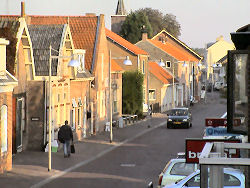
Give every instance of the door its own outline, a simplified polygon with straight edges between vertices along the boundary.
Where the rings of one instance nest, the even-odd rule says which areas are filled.
[[[22,150],[22,141],[23,141],[22,139],[25,120],[24,103],[24,99],[23,97],[21,98],[17,98],[16,107],[16,146],[17,152],[21,152]]]

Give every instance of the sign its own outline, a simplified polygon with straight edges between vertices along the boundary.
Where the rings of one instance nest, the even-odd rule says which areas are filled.
[[[225,127],[207,127],[205,132],[206,136],[239,136],[239,134],[232,134],[227,132],[227,128]]]
[[[39,121],[41,119],[38,117],[31,117],[31,121]]]
[[[227,124],[227,119],[225,118],[206,118],[205,121],[205,126],[210,126],[214,127],[225,126],[226,128]],[[234,119],[234,126],[240,126],[241,122],[242,121],[238,118],[236,119]]]
[[[240,143],[240,140],[235,140],[209,139],[186,139],[186,162],[189,163],[199,163],[199,157],[204,147],[207,142],[218,142],[235,143]],[[227,157],[230,158],[238,158],[240,157],[240,153],[239,149],[225,149],[225,154],[227,154]]]

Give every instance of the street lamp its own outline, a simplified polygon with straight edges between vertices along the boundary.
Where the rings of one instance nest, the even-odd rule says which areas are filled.
[[[112,125],[112,108],[113,102],[111,98],[112,98],[111,91],[112,90],[111,87],[111,60],[114,59],[125,59],[123,63],[123,64],[127,66],[131,66],[132,64],[131,60],[129,60],[129,56],[124,57],[126,58],[120,57],[118,58],[114,57],[112,58],[111,50],[109,50],[109,103],[110,119],[109,117],[110,121],[110,142],[111,144],[113,140]]]
[[[48,166],[48,171],[51,171],[51,132],[52,122],[51,124],[52,116],[52,109],[51,111],[52,105],[52,96],[51,79],[52,59],[68,58],[72,58],[74,56],[52,56],[51,53],[52,50],[57,51],[53,49],[52,48],[50,44],[50,48],[49,65],[49,132],[48,151],[48,161],[49,159]],[[80,65],[80,62],[77,61],[72,59],[69,63],[68,66],[72,67],[76,67]]]

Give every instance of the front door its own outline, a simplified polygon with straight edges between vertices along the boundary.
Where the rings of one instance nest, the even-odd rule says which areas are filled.
[[[24,103],[24,99],[22,96],[21,98],[17,98],[16,105],[16,148],[17,152],[21,152],[22,150],[22,135],[24,127],[25,120]]]

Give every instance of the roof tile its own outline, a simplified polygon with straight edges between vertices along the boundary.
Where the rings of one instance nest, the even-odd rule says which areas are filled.
[[[166,70],[160,66],[155,62],[149,62],[149,71],[162,82],[165,84],[171,84],[173,80],[173,76]],[[175,78],[175,83],[178,82]]]
[[[85,65],[87,70],[91,70],[94,48],[96,32],[97,30],[97,25],[98,17],[96,16],[30,16],[31,20],[31,24],[38,25],[60,24],[65,24],[69,23],[75,49],[84,49],[86,50],[85,59]]]
[[[195,62],[198,60],[191,55],[190,54],[179,49],[173,45],[169,43],[165,42],[167,43],[162,43],[161,41],[153,40],[148,39],[152,44],[161,49],[173,57],[180,61],[195,61]]]
[[[148,55],[148,53],[135,45],[131,43],[115,33],[106,28],[105,33],[106,31],[106,36],[120,45],[127,49],[133,53],[137,55],[141,54],[144,55]]]

